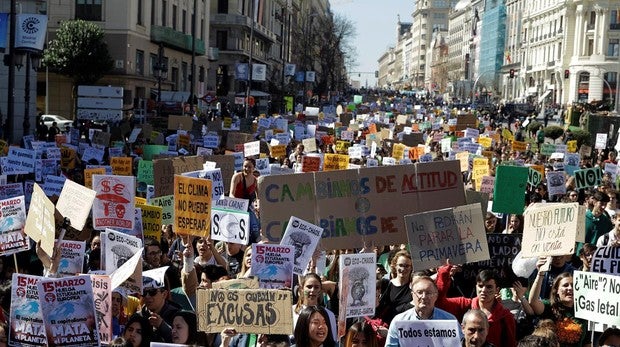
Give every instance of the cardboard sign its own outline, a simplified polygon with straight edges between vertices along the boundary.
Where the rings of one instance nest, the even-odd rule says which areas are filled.
[[[131,176],[93,175],[93,189],[96,193],[95,200],[93,203],[93,227],[99,231],[108,227],[113,228],[134,229],[134,211],[135,183],[135,177]]]
[[[525,167],[511,166],[507,166],[499,165],[496,170],[496,177],[494,189],[494,195],[493,212],[509,213],[518,214],[522,214],[525,206],[525,192],[527,181],[529,168]]]
[[[482,176],[488,176],[490,173],[489,163],[488,158],[482,158],[478,157],[473,159],[473,163],[472,176],[475,182],[475,190],[480,191],[482,183]]]
[[[216,208],[211,208],[211,238],[215,240],[238,244],[247,245],[249,241],[249,213],[246,211],[239,211]]]
[[[7,332],[9,345],[38,346],[47,346],[47,341],[46,325],[43,319],[42,306],[39,299],[38,283],[42,277],[13,273],[12,278],[10,309],[10,328]]]
[[[320,157],[311,156],[307,156],[307,155],[302,157],[302,172],[315,172],[320,171],[321,159]]]
[[[221,332],[224,328],[234,326],[237,333],[266,334],[276,334],[291,335],[293,331],[292,302],[292,295],[290,290],[284,290],[260,289],[256,290],[246,289],[208,289],[197,291],[197,302],[198,330],[213,333]],[[244,316],[244,319],[239,319],[237,315],[227,314],[227,312],[252,312],[253,314]]]
[[[0,200],[0,231],[0,255],[7,255],[31,249],[30,248],[29,237],[25,234],[24,229],[26,222],[25,196],[20,196],[3,200]]]
[[[98,168],[89,168],[84,170],[84,186],[87,188],[92,189],[92,176],[96,174],[98,175],[102,175],[106,173],[105,168],[101,167],[96,167]]]
[[[138,168],[137,179],[139,187],[141,184],[146,185],[153,185],[154,181],[153,162],[149,160],[140,160],[138,163]]]
[[[254,243],[252,246],[252,265],[250,269],[250,274],[258,278],[260,288],[267,289],[291,288],[293,281],[293,268],[295,247],[290,245],[283,245],[261,244]]]
[[[47,346],[65,346],[69,345],[96,346],[100,345],[97,320],[94,304],[92,284],[89,275],[79,275],[81,276],[66,277],[61,279],[45,278],[41,279],[37,285],[39,294],[45,303],[42,307],[43,319],[51,334],[47,336]]]
[[[142,222],[142,226],[143,234],[144,238],[151,238],[159,241],[161,237],[161,231],[163,210],[162,207],[143,204],[135,205],[140,208]]]
[[[572,254],[575,248],[575,242],[583,242],[583,239],[578,238],[579,213],[585,215],[585,209],[577,203],[536,203],[529,206],[525,212],[524,217],[524,226],[522,252],[523,257],[548,256],[558,256]]]
[[[295,250],[294,255],[294,263],[293,272],[299,275],[303,275],[308,265],[317,246],[323,232],[323,228],[303,220],[294,216],[291,216],[281,241],[280,245],[289,245],[294,246]]]
[[[576,189],[580,189],[600,185],[602,178],[602,173],[600,167],[595,167],[579,170],[574,171]]]
[[[489,252],[484,229],[484,221],[480,204],[476,203],[457,207],[421,213],[404,216],[412,257],[416,271],[441,266],[447,258],[458,264],[480,261],[489,259]]]
[[[116,175],[132,176],[133,172],[133,159],[130,157],[111,157],[110,160],[110,164],[112,167],[113,174]]]
[[[348,155],[341,154],[337,154],[325,153],[324,156],[323,170],[325,171],[344,170],[348,169],[349,159]]]
[[[194,178],[174,175],[174,229],[176,233],[181,234],[193,235],[201,237],[205,237],[209,235],[211,228],[211,212],[212,190],[212,182],[206,179]]]
[[[339,298],[341,312],[338,317],[348,318],[357,317],[372,316],[375,314],[376,292],[375,278],[376,268],[376,254],[372,253],[363,253],[359,254],[341,254],[339,260],[339,283],[340,287]]]
[[[527,149],[527,143],[525,142],[512,140],[512,150],[514,151],[525,152]]]
[[[275,146],[270,146],[270,156],[274,158],[281,158],[286,157],[286,145],[273,145]]]
[[[215,157],[226,157],[224,156],[184,156],[182,157],[159,159],[153,160],[153,164],[155,192],[156,197],[172,195],[174,190],[173,183],[174,175],[179,175],[186,172],[201,170],[203,169],[203,165],[206,160],[212,161],[216,161]],[[231,175],[227,177],[232,177],[232,172]]]
[[[253,134],[250,134],[238,132],[228,132],[227,136],[226,145],[226,149],[229,150],[233,151],[235,149],[235,145],[238,144],[243,144],[254,141],[255,139]]]
[[[51,256],[53,252],[55,232],[55,219],[54,215],[55,211],[55,206],[45,195],[42,189],[35,182],[25,225],[25,233],[36,242],[41,241],[41,247],[47,254]]]
[[[620,325],[620,316],[617,311],[620,306],[620,283],[618,276],[590,272],[575,271],[573,275],[574,301],[575,317],[584,319],[600,323],[605,323],[611,325]]]
[[[323,247],[330,249],[342,249],[354,247],[363,247],[362,234],[368,242],[372,242],[376,245],[387,245],[407,242],[403,216],[409,214],[461,205],[465,203],[465,193],[458,161],[438,161],[430,163],[397,166],[364,168],[335,172],[325,172],[259,177],[259,198],[261,202],[261,228],[270,241],[278,243],[291,215],[310,221],[326,229],[323,235]]]
[[[302,140],[302,144],[304,145],[304,151],[307,153],[317,152],[316,139],[314,138],[307,138]]]
[[[89,215],[95,199],[96,191],[82,186],[70,180],[66,180],[57,203],[56,207],[62,216],[68,218],[71,222],[71,227],[78,230],[82,230]]]
[[[457,320],[407,320],[405,321],[393,321],[394,328],[389,330],[395,332],[398,336],[390,336],[390,338],[397,338],[400,347],[438,346],[461,346],[460,328]]]

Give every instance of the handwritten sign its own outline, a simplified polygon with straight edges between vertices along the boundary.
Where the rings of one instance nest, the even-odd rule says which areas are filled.
[[[194,178],[174,175],[174,204],[175,208],[174,223],[174,230],[180,234],[196,235],[201,237],[208,236],[211,228],[211,210],[212,182],[206,179]]]
[[[348,168],[349,160],[349,156],[341,154],[334,154],[326,153],[324,156],[324,162],[323,167],[324,171],[342,170],[346,170]]]
[[[55,211],[55,206],[45,195],[42,189],[35,182],[28,213],[25,225],[25,233],[36,242],[41,241],[41,247],[48,255],[52,255],[54,245],[55,229],[55,219],[54,215]]]
[[[256,289],[208,289],[206,290],[198,290],[197,297],[198,330],[213,333],[221,332],[224,328],[234,326],[237,333],[268,334],[279,334],[290,335],[293,331],[293,320],[291,307],[292,303],[292,295],[290,290]],[[241,311],[254,313],[250,315],[246,315],[245,319],[239,320],[237,315],[231,315],[226,312],[241,312]]]
[[[133,159],[130,157],[111,157],[110,160],[110,164],[112,167],[112,171],[114,175],[132,176],[133,163]]]
[[[313,172],[320,171],[321,158],[319,157],[306,155],[302,157],[302,167],[301,165],[302,172]]]
[[[91,280],[93,288],[94,301],[98,327],[99,336],[102,343],[109,343],[112,339],[112,305],[111,282],[110,277],[106,275],[91,275]]]
[[[583,240],[578,239],[578,226],[579,214],[585,215],[584,207],[580,206],[576,203],[536,203],[529,206],[524,215],[524,228],[522,254],[524,257],[547,256],[559,256],[573,253],[575,246],[575,242],[582,242]]]
[[[162,224],[166,225],[174,223],[174,195],[167,195],[169,196],[155,197],[151,199],[151,203],[153,206],[157,206],[162,208]]]
[[[490,258],[484,230],[484,225],[480,203],[404,216],[412,257],[417,270],[427,269],[439,266],[448,258],[456,263],[465,263],[486,260]]]
[[[608,134],[606,133],[597,133],[596,136],[595,145],[595,149],[605,149],[607,144],[607,140]]]
[[[579,170],[574,171],[576,189],[579,189],[596,186],[596,185],[600,185],[602,178],[602,172],[600,167],[595,167]]]

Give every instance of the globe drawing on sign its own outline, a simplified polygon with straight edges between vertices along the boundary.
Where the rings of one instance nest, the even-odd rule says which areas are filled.
[[[228,239],[236,239],[237,235],[241,235],[240,225],[240,221],[235,215],[231,214],[224,215],[220,221],[220,225],[223,226],[222,230],[222,234]]]

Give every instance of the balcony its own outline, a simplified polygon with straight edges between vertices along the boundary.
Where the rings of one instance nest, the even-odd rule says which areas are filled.
[[[162,43],[166,46],[190,53],[192,50],[192,36],[184,34],[171,28],[167,27],[153,25],[151,28],[151,42]],[[204,41],[195,38],[195,51],[197,55],[204,55],[206,52]]]
[[[551,67],[555,66],[555,62],[553,61],[551,61],[547,63],[547,67]]]
[[[249,17],[236,14],[218,14],[212,14],[210,18],[211,23],[209,24],[216,26],[227,26],[238,25],[245,26],[249,29],[252,25],[252,21]],[[273,32],[262,25],[255,23],[254,26],[254,32],[255,34],[263,36],[264,38],[272,43],[276,43],[276,36]]]

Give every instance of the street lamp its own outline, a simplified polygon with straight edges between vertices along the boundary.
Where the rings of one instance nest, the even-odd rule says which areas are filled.
[[[162,85],[162,81],[167,79],[168,72],[168,68],[167,63],[164,56],[164,48],[163,43],[159,43],[158,55],[157,60],[153,68],[154,76],[157,80],[158,91],[157,96],[157,116],[161,118],[161,101]]]
[[[22,61],[18,68],[19,69],[23,63],[24,58],[26,70],[24,90],[24,110],[23,131],[23,135],[29,135],[31,125],[30,122],[30,81],[31,77],[30,74],[30,70],[38,71],[40,67],[41,61],[41,56],[39,52],[26,51],[20,50],[16,50],[16,61]]]

